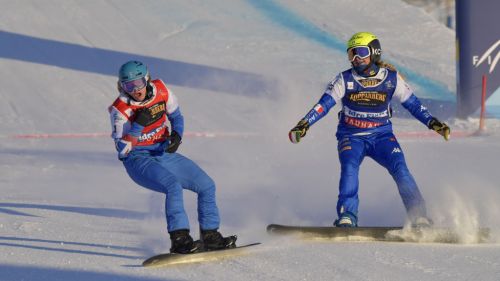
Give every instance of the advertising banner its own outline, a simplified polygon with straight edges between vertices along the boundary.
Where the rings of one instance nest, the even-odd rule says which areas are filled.
[[[466,118],[477,111],[481,105],[482,76],[486,74],[487,82],[487,87],[486,96],[488,100],[493,94],[500,95],[500,21],[499,17],[500,7],[500,1],[494,0],[456,0],[456,36],[457,58],[457,115],[461,118]],[[490,100],[497,100],[496,96]]]

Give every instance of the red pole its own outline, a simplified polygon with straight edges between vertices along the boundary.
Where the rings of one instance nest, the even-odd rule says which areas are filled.
[[[485,128],[484,120],[485,116],[485,110],[486,92],[486,86],[487,80],[486,75],[483,75],[482,78],[482,93],[481,104],[480,123],[479,130],[482,132]]]

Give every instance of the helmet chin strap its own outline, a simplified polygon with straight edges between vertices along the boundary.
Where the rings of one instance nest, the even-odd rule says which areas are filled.
[[[149,80],[146,87],[146,94],[145,101],[146,101],[150,100],[153,96],[153,87],[150,85]]]

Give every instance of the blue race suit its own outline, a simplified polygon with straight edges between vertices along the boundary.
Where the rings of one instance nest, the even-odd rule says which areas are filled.
[[[358,178],[359,168],[365,156],[370,157],[387,169],[397,184],[398,190],[411,221],[419,217],[426,217],[426,209],[424,200],[414,179],[407,166],[402,149],[392,131],[390,102],[396,97],[413,116],[426,125],[430,122],[432,116],[413,93],[409,86],[397,72],[386,68],[380,68],[377,74],[371,77],[358,76],[352,69],[342,72],[330,83],[319,101],[304,118],[312,125],[326,115],[335,104],[341,103],[342,108],[339,114],[339,123],[337,129],[338,151],[341,169],[337,207],[337,213],[339,217],[345,212],[349,212],[357,217],[359,201],[358,196],[359,182]]]
[[[127,172],[132,179],[138,184],[148,189],[166,194],[165,209],[168,231],[169,232],[181,229],[190,229],[187,215],[184,208],[183,199],[183,189],[187,189],[196,193],[198,197],[198,218],[201,229],[205,230],[218,229],[220,221],[216,201],[215,190],[216,190],[214,181],[193,161],[178,153],[168,153],[161,151],[133,150],[123,162]]]
[[[183,199],[183,189],[188,189],[198,194],[198,221],[202,230],[211,230],[219,228],[220,220],[215,196],[216,189],[214,181],[194,162],[178,153],[165,153],[165,148],[169,144],[167,124],[169,120],[172,129],[182,137],[184,129],[184,120],[177,103],[177,99],[161,80],[153,80],[148,87],[149,100],[142,102],[133,101],[127,94],[122,93],[109,108],[113,130],[112,136],[117,143],[127,140],[134,139],[133,147],[123,158],[123,153],[119,154],[129,176],[138,184],[148,189],[166,194],[165,209],[168,232],[190,228],[188,218],[184,208]],[[149,110],[152,119],[145,125],[140,125],[135,121],[136,113],[140,110]]]

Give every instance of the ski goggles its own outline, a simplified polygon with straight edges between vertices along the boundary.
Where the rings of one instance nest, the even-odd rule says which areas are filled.
[[[358,57],[361,59],[364,59],[369,57],[371,54],[370,48],[367,46],[360,46],[358,47],[354,47],[347,50],[348,58],[350,62],[353,62],[357,56]]]
[[[130,81],[122,82],[120,82],[121,87],[124,91],[128,93],[132,93],[139,90],[143,89],[147,85],[147,81],[145,77],[138,79]]]

